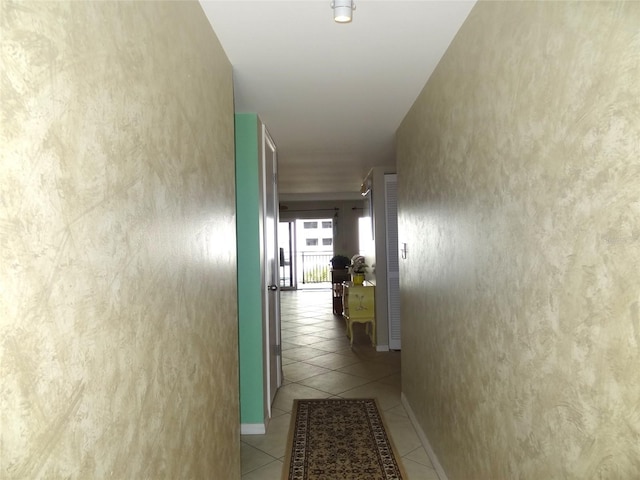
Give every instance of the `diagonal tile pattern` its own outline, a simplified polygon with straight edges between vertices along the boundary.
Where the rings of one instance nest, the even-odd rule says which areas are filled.
[[[409,480],[439,480],[400,400],[401,387],[400,370],[400,352],[377,352],[371,345],[361,324],[354,326],[354,347],[350,349],[343,318],[333,315],[331,292],[327,290],[281,291],[282,315],[282,346],[284,385],[278,390],[273,407],[274,413],[265,435],[242,435],[242,480],[280,480],[284,461],[287,437],[293,403],[295,398],[328,398],[333,397],[354,398],[373,397],[377,399],[386,421],[388,431],[401,457]]]

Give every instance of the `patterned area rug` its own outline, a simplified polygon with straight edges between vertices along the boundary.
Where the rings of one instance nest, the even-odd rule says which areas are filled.
[[[287,450],[287,460],[284,465],[283,480],[397,480],[406,479],[394,448],[387,434],[375,399],[314,399],[312,400],[295,400],[292,417]]]

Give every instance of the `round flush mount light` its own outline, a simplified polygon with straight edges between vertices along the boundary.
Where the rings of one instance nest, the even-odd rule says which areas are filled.
[[[331,3],[331,7],[334,11],[334,21],[338,23],[348,23],[352,21],[352,13],[356,8],[352,0],[335,0]]]

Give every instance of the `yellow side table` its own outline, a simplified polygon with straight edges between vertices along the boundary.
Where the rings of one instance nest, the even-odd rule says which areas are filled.
[[[370,338],[373,346],[376,345],[375,299],[375,286],[370,284],[359,285],[355,285],[351,282],[343,282],[343,313],[347,326],[347,335],[350,340],[352,347],[353,343],[353,323],[360,323],[366,324],[366,331]]]

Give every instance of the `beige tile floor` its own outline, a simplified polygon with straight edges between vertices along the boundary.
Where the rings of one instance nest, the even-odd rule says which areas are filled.
[[[275,398],[272,418],[264,435],[243,435],[241,439],[242,480],[281,480],[282,471],[293,400],[297,398],[327,398],[331,397],[354,398],[373,397],[377,398],[390,434],[404,466],[409,480],[439,480],[401,402],[400,352],[376,352],[360,325],[354,326],[354,345],[352,349],[345,335],[344,319],[332,314],[331,290],[300,290],[295,292],[285,291],[281,292],[282,314],[282,349],[284,381]]]

